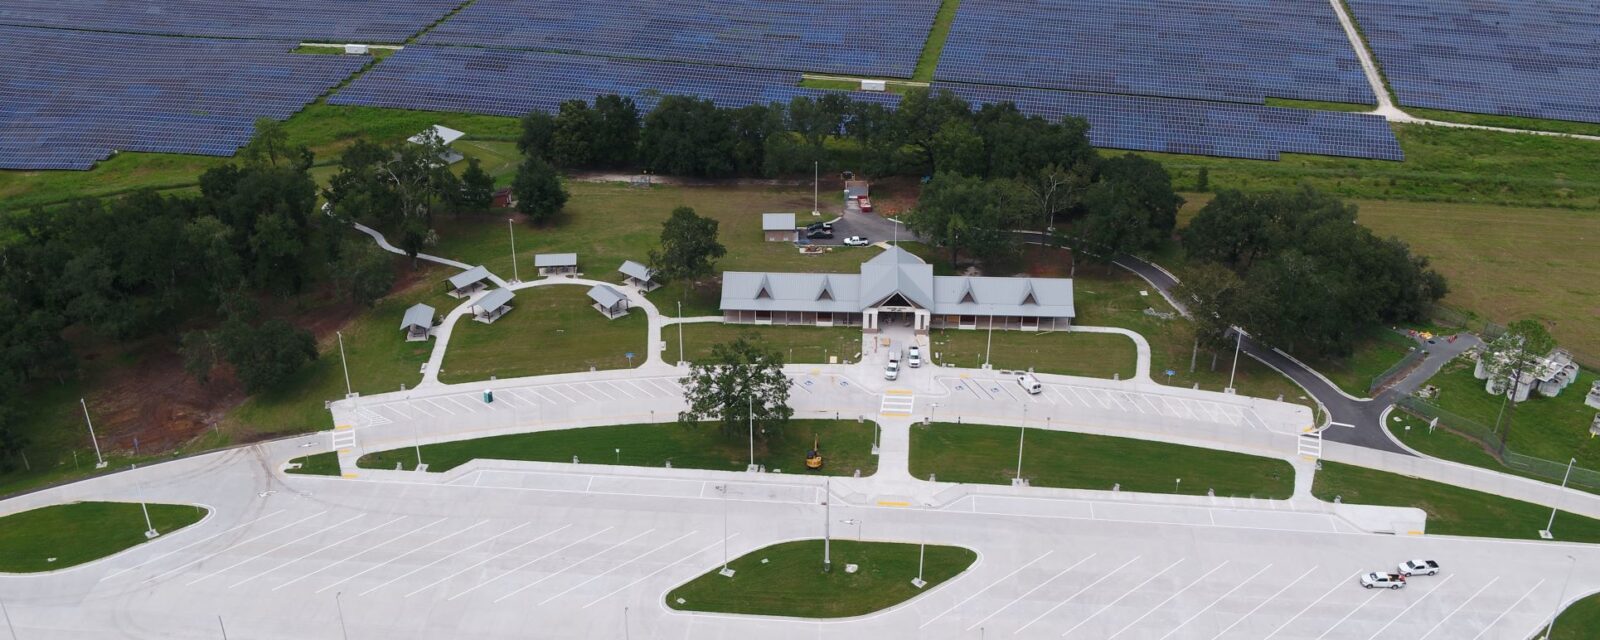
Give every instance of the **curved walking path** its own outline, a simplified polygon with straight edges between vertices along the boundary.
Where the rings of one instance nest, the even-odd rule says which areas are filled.
[[[1085,326],[1073,326],[1070,331],[1080,333],[1094,333],[1122,335],[1132,340],[1136,348],[1136,371],[1133,379],[1146,382],[1153,382],[1151,375],[1152,350],[1150,345],[1145,337],[1134,331],[1119,327]]]

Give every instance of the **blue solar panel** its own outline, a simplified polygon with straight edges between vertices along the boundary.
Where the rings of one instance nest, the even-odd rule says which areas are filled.
[[[286,119],[367,63],[366,58],[291,54],[292,42],[179,38],[0,26],[0,125],[0,169],[88,169],[117,150],[232,156],[253,135],[255,118]]]
[[[974,104],[1014,102],[1022,112],[1054,120],[1066,116],[1084,117],[1090,124],[1089,139],[1094,146],[1109,148],[1267,160],[1277,160],[1281,152],[1402,161],[1404,153],[1383,117],[1362,114],[1160,98],[1081,93],[1048,90],[937,83],[934,87],[948,89]]]
[[[487,46],[726,65],[875,76],[910,77],[925,43],[939,3],[932,0],[876,0],[857,2],[802,0],[738,0],[711,2],[680,0],[478,0],[425,35],[421,41],[428,44]]]
[[[1468,112],[1600,123],[1600,3],[1547,0],[1348,0],[1352,11],[1402,105]]]
[[[1266,97],[1371,104],[1376,101],[1351,44],[1326,0],[1075,0],[963,0],[934,77],[946,81],[1263,104]]]
[[[405,41],[458,7],[465,0],[70,0],[6,0],[0,4],[0,24],[169,35],[248,38],[318,40],[339,42],[396,43]]]
[[[681,63],[615,59],[554,53],[473,48],[413,45],[391,56],[328,99],[330,104],[368,106],[520,116],[535,110],[554,112],[561,102],[573,99],[591,100],[600,95],[615,94],[633,98],[643,111],[651,108],[665,95],[683,95],[708,99],[725,108],[787,101],[796,96],[815,97],[834,92],[798,87],[801,75],[796,72],[701,66]],[[898,95],[854,92],[855,98],[897,104]]]

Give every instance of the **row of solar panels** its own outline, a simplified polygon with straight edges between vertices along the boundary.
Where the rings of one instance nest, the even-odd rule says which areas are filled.
[[[1220,5],[1212,0],[966,0],[961,4],[934,78],[945,81],[1258,103],[1270,97],[1372,104],[1376,101],[1353,49],[1327,0],[1234,0]]]
[[[465,0],[233,0],[7,0],[0,4],[0,24],[170,35],[345,42],[402,43],[460,6]]]

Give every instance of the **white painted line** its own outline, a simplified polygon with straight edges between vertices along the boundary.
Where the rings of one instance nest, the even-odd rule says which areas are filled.
[[[603,382],[589,382],[583,386],[586,390],[602,397],[602,401],[615,401],[621,399],[611,395],[606,389],[602,387]]]
[[[663,566],[625,585],[603,595],[582,606],[586,609],[616,594],[631,588],[661,572],[679,565],[694,557],[711,550],[723,544],[721,540],[695,551],[672,563]],[[735,533],[728,537],[728,541],[738,537],[740,533]]]
[[[234,544],[207,556],[188,562],[146,579],[146,582],[152,582],[166,576],[177,572],[192,565],[197,564],[218,556],[222,553],[270,535],[277,532],[294,526],[327,513],[326,511],[321,511],[286,525],[266,532]]]
[[[1316,638],[1316,640],[1320,640],[1336,629],[1342,624],[1382,594],[1386,589],[1375,589],[1373,593],[1364,601],[1359,605],[1352,609]]]
[[[1416,606],[1441,589],[1456,575],[1452,574],[1447,576],[1426,593],[1415,600],[1369,638],[1369,640],[1376,640],[1386,630]]]
[[[1136,399],[1126,392],[1122,392],[1122,394],[1134,408],[1142,414],[1148,413],[1139,405]]]
[[[1306,606],[1288,620],[1281,624],[1266,637],[1270,638],[1276,635],[1280,631],[1299,618],[1305,613],[1318,604],[1330,595],[1336,590],[1347,585],[1350,580],[1359,578],[1362,572],[1358,572],[1347,578],[1342,579],[1320,597]]]
[[[1134,563],[1135,562],[1139,562],[1139,558],[1142,558],[1142,555],[1134,555],[1133,560],[1129,560],[1113,570],[1108,571],[1104,576],[1100,576],[1096,581],[1092,582],[1082,589],[1078,589],[1077,594],[1073,594],[1060,602],[1056,603],[1056,606],[1051,606],[1050,610],[1046,610],[1045,613],[1041,613],[1036,616],[1025,624],[1016,630],[1019,634],[1028,627],[1034,626],[1034,622],[1037,622],[1049,614],[1054,613],[1067,603],[1072,602],[1072,598],[1076,598],[1080,595],[1085,594],[1086,590],[1094,589],[1094,586],[1102,582],[1107,581],[1118,573]]]
[[[1142,615],[1137,618],[1112,635],[1111,638],[1118,636],[1125,632],[1130,628],[1136,625],[1151,614],[1162,608],[1185,592],[1227,565],[1232,561],[1226,561],[1191,582],[1171,595],[1160,603],[1149,609]]]
[[[967,632],[978,627],[988,620],[1009,608],[1077,567],[1098,555],[1098,553],[1093,553],[1057,573],[1043,582],[1012,600],[993,612],[966,628]]]
[[[1477,640],[1491,629],[1502,619],[1536,591],[1546,581],[1542,578],[1538,583],[1492,621],[1472,639]]]
[[[1050,550],[1032,560],[976,592],[935,616],[927,620],[917,628],[921,629],[925,628],[952,611],[962,606],[974,598],[986,592],[1004,581],[1008,580],[1029,567],[1053,554],[1055,550]]]
[[[445,399],[461,407],[470,413],[475,413],[480,409],[476,402],[470,403],[463,402],[457,399],[453,396],[449,396],[443,399]]]
[[[1127,597],[1133,594],[1171,569],[1183,563],[1187,559],[1181,559],[1171,565],[1152,575],[1145,580],[1123,594],[1094,613],[1078,622],[1078,623],[1060,635],[1063,637],[1067,636],[1087,622],[1113,607]]]
[[[452,411],[449,409],[430,399],[424,399],[423,401],[433,406],[443,412],[450,415],[455,415],[456,412]]]
[[[1184,620],[1177,626],[1164,635],[1158,640],[1164,640],[1172,635],[1185,626],[1211,609],[1241,588],[1249,584],[1256,578],[1273,566],[1271,563],[1259,569],[1252,575],[1240,582],[1202,609]]]
[[[632,380],[623,380],[619,382],[625,383],[639,393],[646,397],[654,397],[654,393],[641,387],[638,383]]]
[[[542,606],[552,601],[609,574],[614,571],[646,557],[681,541],[698,533],[698,531],[692,531],[673,540],[663,544],[619,564],[613,566],[600,573],[593,576],[586,580],[575,585],[560,593],[553,595],[538,604]]]
[[[584,400],[592,401],[605,402],[606,398],[597,398],[585,388],[589,385],[575,384],[565,384],[565,388],[571,391],[576,395],[581,396]]]
[[[1055,395],[1069,406],[1075,406],[1075,404],[1068,398],[1055,386],[1051,385],[1052,386],[1046,386],[1046,390],[1050,393]]]
[[[542,560],[554,555],[613,529],[609,526],[604,529],[597,531],[586,536],[515,567],[495,577],[478,584],[447,599],[454,600],[502,578],[517,572]]]
[[[592,559],[609,552],[640,538],[654,532],[654,527],[588,556],[564,567],[533,582],[504,595],[493,602],[497,603],[509,598],[525,590],[561,574]]]
[[[364,554],[373,551],[412,534],[423,530],[445,521],[449,518],[441,518],[401,534],[383,542],[331,563],[323,565],[315,570],[284,583],[271,590],[276,591],[298,582]]]
[[[490,537],[457,550],[433,561],[413,569],[408,572],[360,593],[361,597],[367,595],[399,580],[408,577],[437,564],[478,547],[492,542],[497,539],[527,526],[532,523],[523,523],[512,528]]]
[[[424,409],[419,406],[414,402],[408,403],[409,408],[413,410],[423,414],[429,417],[436,417],[434,414]],[[393,404],[398,404],[396,403],[390,403]]]
[[[558,404],[558,402],[545,394],[540,392],[539,388],[535,387],[528,387],[521,389],[525,392],[532,395],[537,398],[537,403],[542,404],[549,404],[553,405]]]
[[[335,524],[297,538],[288,542],[283,543],[266,551],[256,554],[238,562],[188,582],[185,586],[191,586],[205,580],[269,554],[277,551],[304,540],[321,534],[366,516],[362,513]]]
[[[524,547],[538,542],[552,535],[571,527],[571,522],[565,525],[505,550],[499,553],[479,561],[406,594],[404,597],[410,597],[485,564]]]
[[[406,518],[408,516],[399,516],[387,522],[377,525],[305,554],[287,562],[282,563],[264,571],[229,585],[231,589],[271,573],[300,561],[310,556],[332,548],[378,529],[391,525]]]
[[[1212,638],[1212,640],[1217,640],[1223,637],[1236,626],[1259,611],[1263,607],[1320,569],[1320,564],[1309,570],[1292,582],[1280,589],[1271,596],[1264,600],[1243,616],[1238,617],[1235,621]]]
[[[472,530],[489,522],[489,520],[485,519],[465,528],[414,548],[400,555],[378,564],[328,585],[314,592],[319,594],[338,585],[383,567],[393,562],[410,556],[431,546]]]
[[[576,400],[555,388],[557,385],[548,385],[543,387],[544,391],[559,397],[567,404],[577,404]]]
[[[407,420],[413,419],[414,417],[400,410],[392,404],[387,404],[376,408],[381,409],[386,409],[398,415]],[[377,413],[375,409],[373,413]]]
[[[259,517],[186,545],[107,575],[102,580],[109,579],[152,563],[174,554],[211,540],[264,519],[281,514],[285,510],[281,509]]]
[[[1471,596],[1465,600],[1452,610],[1423,636],[1417,640],[1424,640],[1436,632],[1457,613],[1478,596],[1498,582],[1500,576],[1496,576]]]

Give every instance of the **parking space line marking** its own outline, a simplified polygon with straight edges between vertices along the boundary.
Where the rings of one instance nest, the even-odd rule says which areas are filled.
[[[305,559],[310,556],[327,550],[356,538],[404,519],[409,516],[402,515],[387,522],[375,526],[305,554],[288,562],[282,563],[262,572],[229,585],[231,589],[271,573]]]
[[[489,522],[486,518],[466,528],[444,536],[435,540],[414,548],[396,557],[368,568],[362,571],[328,585],[313,593],[321,593],[338,585],[383,567],[391,563],[419,552],[426,548],[472,530]]]
[[[587,401],[596,401],[603,402],[607,399],[598,399],[593,395],[592,395],[584,388],[588,385],[570,384],[562,385],[570,390],[576,395],[581,397]]]
[[[476,413],[479,409],[473,405],[463,402],[457,399],[453,396],[447,396],[445,399],[460,406],[470,413]]]
[[[644,395],[646,397],[654,397],[654,394],[640,386],[634,380],[621,380],[625,383],[639,393]]]
[[[283,508],[273,512],[246,522],[165,553],[107,575],[102,580],[110,579],[122,574],[139,568],[162,559],[171,555],[211,540],[264,519],[283,513]]]
[[[400,410],[391,403],[376,407],[372,412],[376,414],[376,409],[387,409],[392,412],[399,415],[407,420],[412,420],[412,416]]]
[[[993,588],[1002,582],[1008,580],[1029,567],[1053,554],[1055,550],[1049,550],[980,590],[976,592],[935,616],[927,620],[918,627],[919,630],[925,628],[952,611],[962,606],[971,600]]]
[[[575,400],[566,394],[555,388],[557,385],[552,384],[544,387],[544,390],[560,397],[568,404],[576,404],[578,400]]]
[[[269,554],[311,537],[321,534],[365,516],[364,512],[340,522],[282,544],[260,553],[249,557],[234,564],[191,581],[185,585],[190,586]]]
[[[1319,598],[1307,605],[1292,617],[1288,620],[1281,624],[1270,633],[1266,638],[1271,638],[1284,628],[1291,624],[1305,613],[1331,595],[1336,590],[1346,585],[1349,580],[1354,579],[1358,579],[1362,572],[1358,571],[1349,577],[1340,580]]]
[[[1496,576],[1471,596],[1462,602],[1442,619],[1426,634],[1417,640],[1424,640],[1433,634],[1451,618],[1469,603],[1488,589],[1498,582],[1500,576]]]
[[[565,525],[505,550],[499,553],[479,561],[404,595],[403,597],[410,597],[446,581],[524,547],[542,540],[552,535],[571,527],[571,522]]]
[[[1187,585],[1175,592],[1156,606],[1149,609],[1143,614],[1119,630],[1110,637],[1113,638],[1125,632],[1130,628],[1136,625],[1151,614],[1162,608],[1188,590],[1219,570],[1228,565],[1231,561],[1226,561],[1191,582]]]
[[[1473,640],[1480,638],[1497,624],[1502,618],[1513,610],[1536,591],[1546,581],[1542,578],[1538,583],[1498,616],[1488,625],[1475,636]]]
[[[515,389],[501,389],[497,395],[497,399],[505,399],[507,404],[514,410],[520,405],[531,406],[529,402],[517,394]]]
[[[1138,591],[1151,582],[1163,575],[1171,569],[1186,561],[1186,559],[1181,559],[1171,565],[1152,575],[1145,580],[1123,594],[1091,615],[1079,621],[1078,623],[1060,635],[1065,637],[1090,620],[1113,607],[1127,597]]]
[[[455,415],[455,412],[450,410],[436,402],[431,399],[426,399],[426,397],[423,401],[446,413],[450,415]]]
[[[1268,564],[1244,580],[1199,611],[1184,620],[1176,627],[1171,630],[1166,634],[1162,636],[1160,640],[1164,640],[1172,635],[1185,626],[1211,609],[1241,588],[1251,582],[1260,575],[1272,567],[1272,564]]]
[[[620,399],[612,396],[602,386],[603,382],[597,381],[585,383],[582,387],[586,390],[600,396],[602,401],[614,401]]]
[[[1084,563],[1098,555],[1098,553],[1093,553],[1057,573],[1048,579],[1014,599],[965,629],[969,631],[977,627],[1010,607]]]
[[[615,527],[609,526],[604,529],[597,531],[555,550],[549,552],[506,571],[495,577],[480,583],[447,599],[452,601],[480,588],[523,569],[551,556],[613,529]]]
[[[1073,403],[1062,394],[1056,386],[1050,385],[1045,387],[1048,392],[1055,395],[1071,406]]]
[[[1076,387],[1069,386],[1065,386],[1066,389],[1074,394],[1085,407],[1093,408],[1096,403],[1090,403]]]
[[[234,544],[205,557],[191,561],[147,579],[146,582],[151,582],[181,570],[189,566],[200,563],[215,557],[224,552],[241,546],[317,517],[326,514],[327,510],[324,510],[291,523]]]
[[[1368,599],[1356,607],[1352,609],[1316,638],[1316,640],[1320,640],[1336,629],[1346,621],[1382,594],[1386,589],[1379,590],[1375,589]]]
[[[1126,392],[1120,392],[1123,396],[1132,406],[1142,414],[1148,413],[1141,407],[1140,407],[1136,399],[1130,394]]]
[[[1102,576],[1034,618],[1014,632],[1020,633],[1027,628],[1085,592],[1117,574],[1123,569],[1141,559],[1143,556],[1136,556],[1123,564]]]
[[[621,563],[613,566],[594,576],[540,602],[541,606],[584,586],[614,571],[646,557],[681,541],[698,533],[698,530],[690,532]]]
[[[652,528],[588,556],[566,566],[531,583],[504,595],[494,601],[496,604],[525,590],[561,574],[594,558],[609,552],[640,538],[654,532],[656,529]]]
[[[413,410],[423,414],[429,417],[437,417],[433,413],[426,411],[428,410],[423,409],[414,402],[408,402],[409,407]],[[395,404],[394,402],[389,404]]]
[[[1312,568],[1292,582],[1280,589],[1271,596],[1264,600],[1243,616],[1239,617],[1235,621],[1211,639],[1214,640],[1221,638],[1235,627],[1246,619],[1252,616],[1263,607],[1320,569],[1320,564]]]
[[[723,544],[721,540],[695,551],[674,562],[663,566],[625,585],[603,595],[585,604],[582,608],[587,608],[604,600],[611,596],[626,590],[666,570],[677,566],[701,554],[711,550]],[[741,535],[735,532],[727,539],[731,540]]]
[[[490,537],[457,550],[447,555],[419,567],[360,593],[361,597],[367,595],[399,580],[424,570],[444,561],[483,545],[528,526],[532,523],[523,523],[512,528]]]
[[[359,556],[383,547],[400,539],[443,522],[449,518],[441,518],[372,546],[340,559],[332,563],[326,564],[310,572],[272,588],[273,592],[305,579]]]
[[[1456,574],[1447,575],[1447,576],[1426,593],[1419,597],[1371,636],[1368,640],[1376,640],[1380,635],[1417,605],[1444,587]]]

